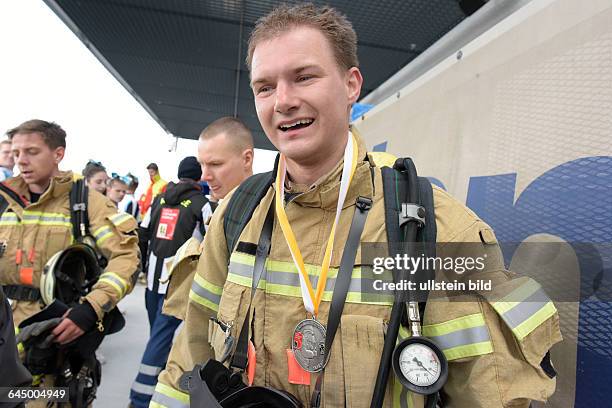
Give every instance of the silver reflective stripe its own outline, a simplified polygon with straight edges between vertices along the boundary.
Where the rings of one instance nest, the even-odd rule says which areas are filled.
[[[28,214],[24,214],[23,216],[23,220],[32,221],[38,221],[38,220],[46,222],[70,222],[70,218],[65,216],[60,215],[54,216],[38,215]]]
[[[218,295],[214,293],[199,285],[194,279],[191,289],[192,291],[201,297],[210,301],[217,305],[221,304],[220,303],[221,295]]]
[[[461,346],[488,341],[490,340],[489,333],[485,325],[464,329],[438,336],[429,336],[429,338],[437,344],[441,349],[446,350],[456,347]]]
[[[117,284],[121,289],[124,293],[126,291],[126,287],[125,282],[121,280],[115,276],[108,273],[101,274],[99,280],[108,280],[113,282]]]
[[[153,395],[155,390],[155,386],[153,385],[146,385],[135,381],[132,386],[131,389],[136,392],[142,394],[149,395]]]
[[[187,404],[163,394],[158,391],[156,391],[151,399],[151,401],[155,402],[165,407],[170,408],[189,408],[189,404]]]
[[[140,364],[139,372],[146,375],[152,376],[156,376],[161,372],[162,368],[145,364]]]
[[[287,286],[300,288],[299,274],[290,272],[270,270],[267,267],[264,273],[265,277],[265,282],[270,284]],[[363,293],[382,294],[374,288],[374,279],[362,278],[352,278],[349,287],[348,292]],[[246,278],[250,280],[253,273],[253,266],[230,261],[229,273]],[[329,277],[326,282],[324,292],[332,292],[335,285],[336,277]],[[313,287],[317,286],[319,275],[309,275],[310,282]]]
[[[540,289],[523,301],[519,303],[511,309],[502,314],[503,320],[507,323],[510,328],[514,329],[526,320],[533,316],[537,312],[545,306],[550,300],[543,290]]]

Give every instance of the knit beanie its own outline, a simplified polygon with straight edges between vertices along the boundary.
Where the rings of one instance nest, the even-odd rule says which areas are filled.
[[[183,159],[180,163],[178,169],[178,179],[191,179],[196,181],[200,180],[202,173],[200,164],[194,156],[188,156]]]

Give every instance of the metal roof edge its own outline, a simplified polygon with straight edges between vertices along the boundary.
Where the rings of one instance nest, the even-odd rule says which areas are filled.
[[[533,0],[490,0],[472,15],[468,17],[448,32],[431,46],[358,102],[365,104],[377,105],[399,91],[447,58],[503,20]]]

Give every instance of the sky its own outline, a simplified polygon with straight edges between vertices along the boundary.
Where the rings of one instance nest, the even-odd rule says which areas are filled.
[[[100,160],[110,173],[125,174],[129,171],[140,179],[139,193],[147,187],[148,177],[145,166],[152,161],[158,163],[162,177],[168,180],[175,180],[179,161],[185,156],[197,154],[197,142],[193,140],[179,139],[175,150],[169,151],[175,144],[175,138],[165,132],[146,111],[117,81],[64,23],[41,0],[1,0],[0,8],[0,140],[7,130],[27,120],[34,118],[57,122],[67,133],[67,146],[65,158],[60,165],[60,169],[80,172],[89,159]],[[256,149],[254,173],[270,170],[275,156],[274,152]]]

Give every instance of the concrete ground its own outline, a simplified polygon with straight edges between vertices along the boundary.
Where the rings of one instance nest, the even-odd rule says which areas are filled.
[[[119,308],[124,314],[126,324],[123,330],[105,338],[98,352],[103,355],[105,362],[102,366],[102,381],[97,393],[97,397],[93,405],[100,408],[114,407],[127,407],[129,403],[129,393],[131,385],[136,376],[144,349],[149,336],[149,326],[144,299],[145,285],[137,284],[132,293],[126,296],[119,304]]]

